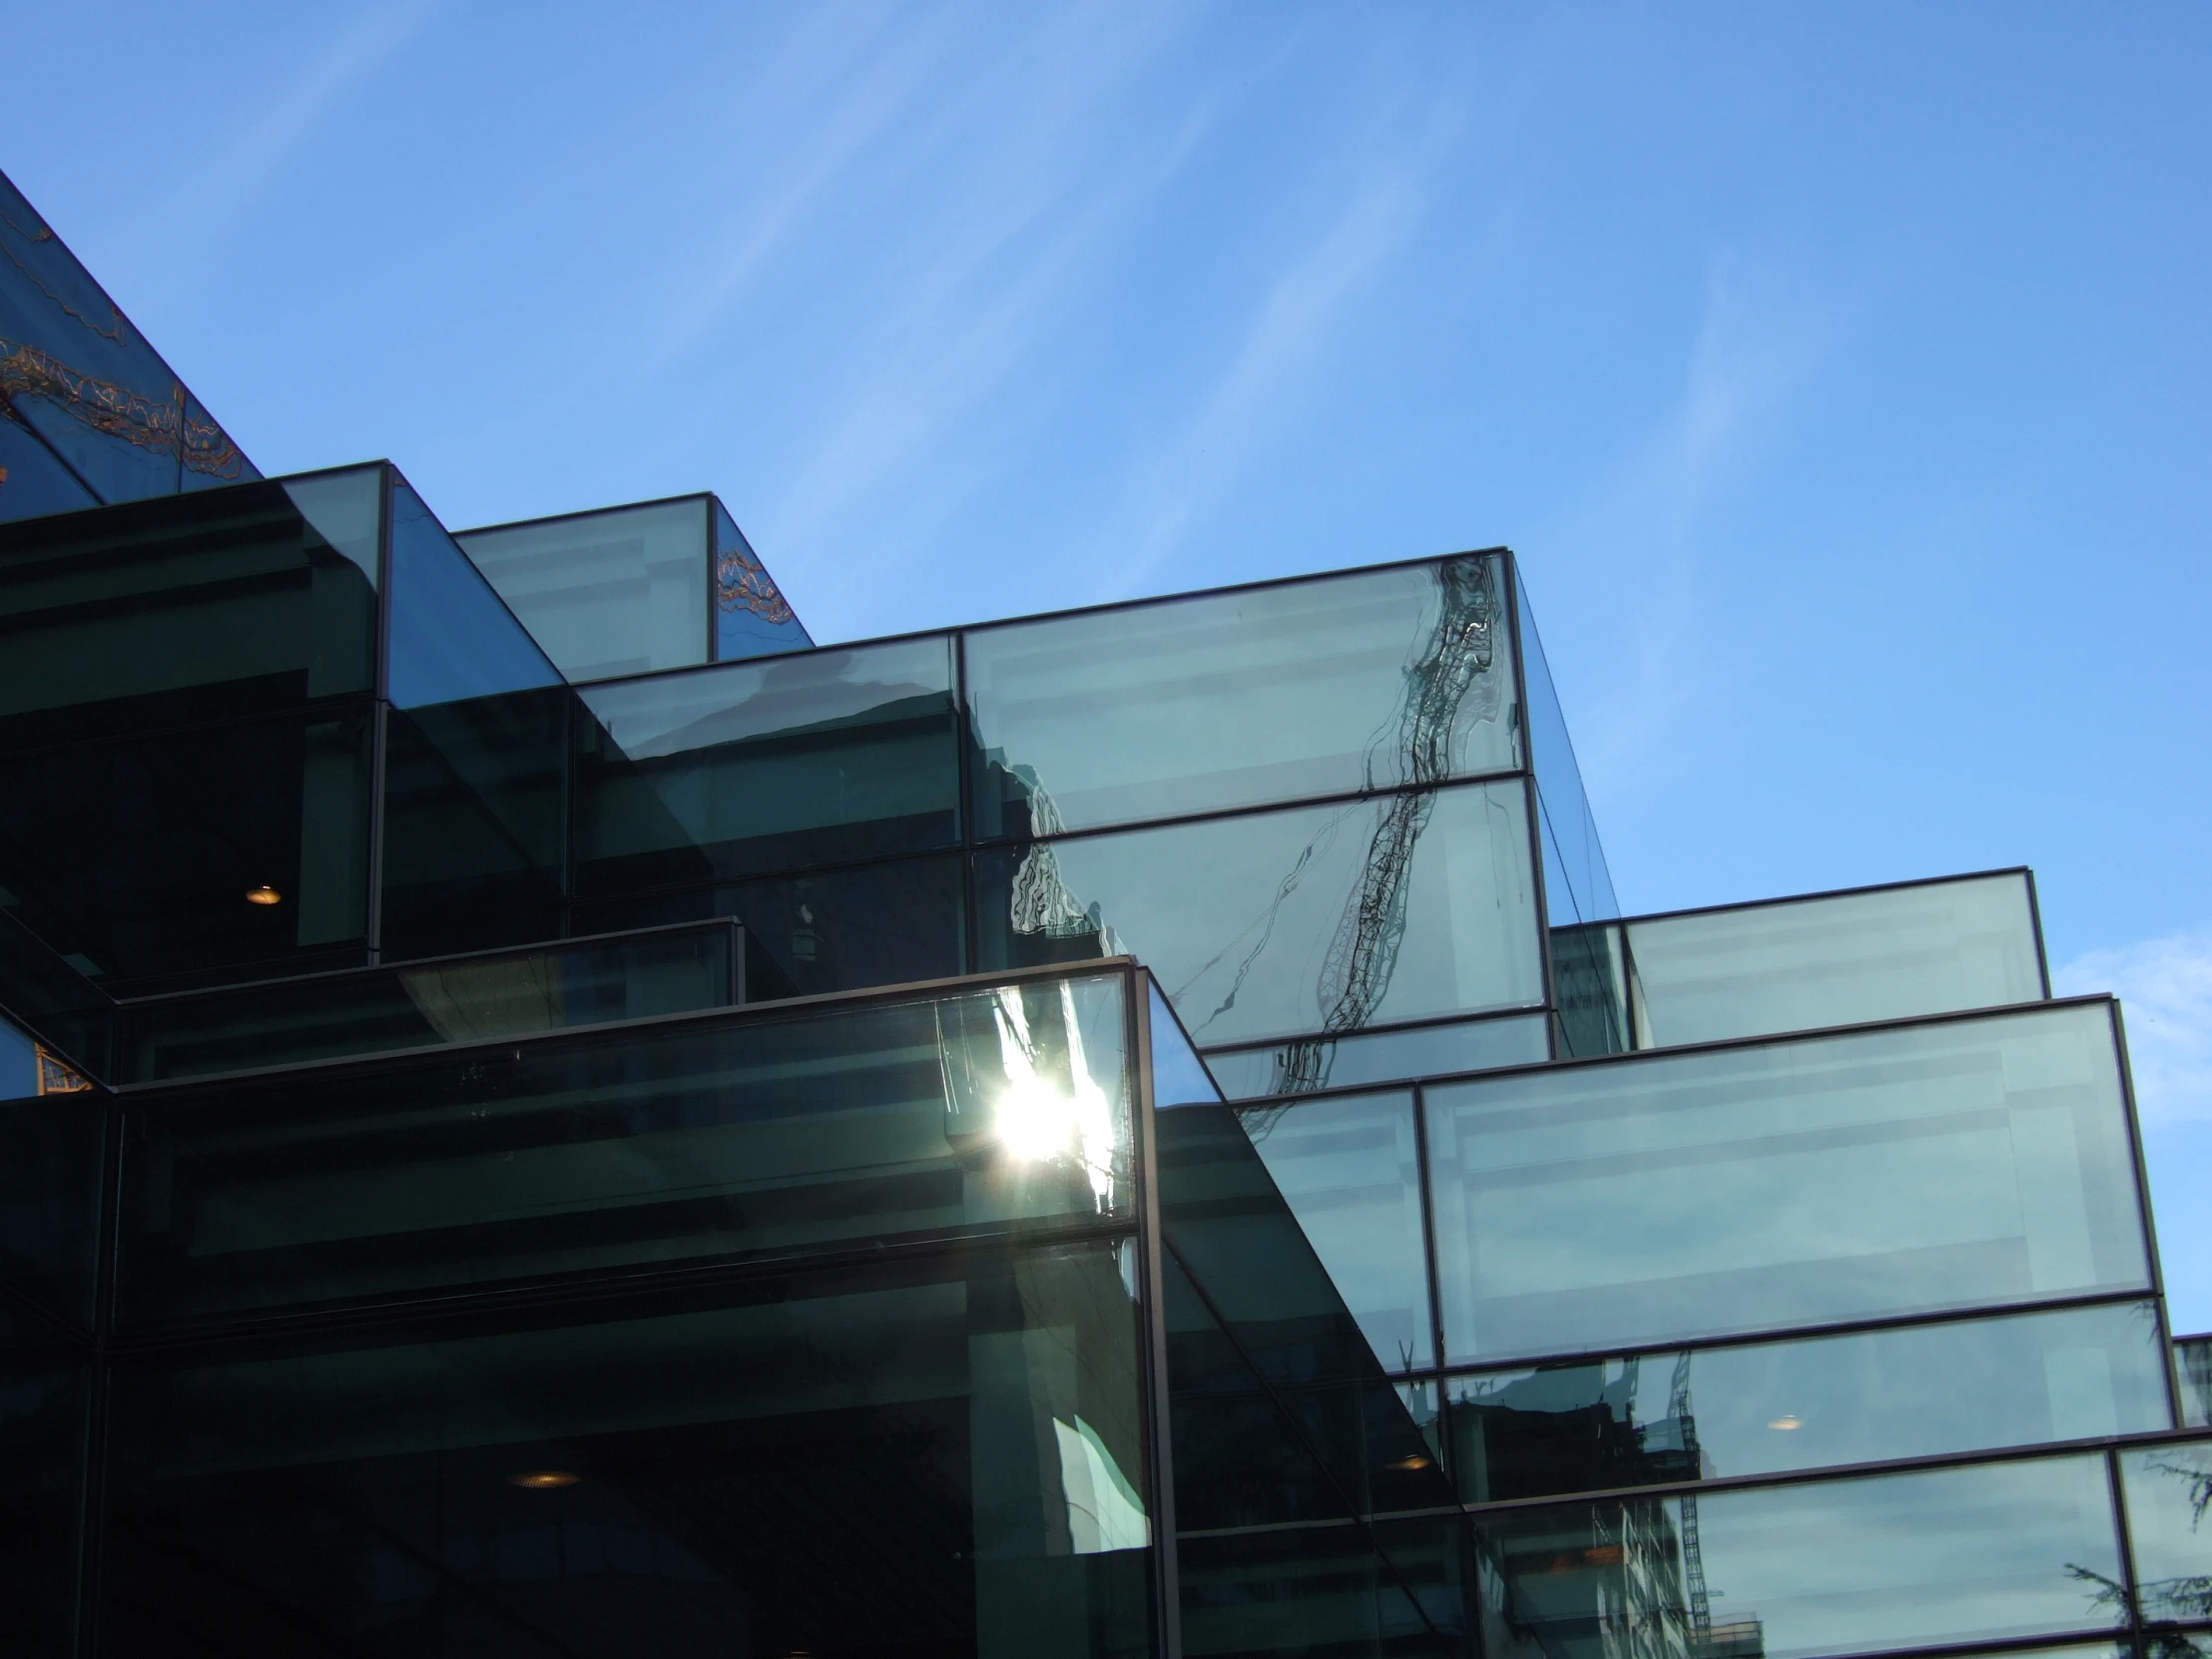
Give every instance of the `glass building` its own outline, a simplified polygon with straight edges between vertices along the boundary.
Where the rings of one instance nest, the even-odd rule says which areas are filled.
[[[389,463],[263,479],[11,188],[0,209],[0,1570],[10,1655],[593,1659],[1479,1654],[1484,1659],[1793,1659],[2033,1653],[2140,1659],[2212,1654],[2212,1341],[2168,1329],[2117,1004],[2050,995],[2031,876],[2018,868],[1664,915],[1621,915],[1515,559],[1502,549],[856,644],[816,646],[723,506],[708,494],[450,534]]]

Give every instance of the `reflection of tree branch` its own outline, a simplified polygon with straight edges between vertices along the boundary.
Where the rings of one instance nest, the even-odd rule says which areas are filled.
[[[2067,1575],[2079,1582],[2099,1586],[2089,1598],[2090,1607],[2108,1610],[2116,1622],[2126,1620],[2128,1603],[2125,1587],[2118,1581],[2085,1567],[2070,1562],[2065,1564]]]

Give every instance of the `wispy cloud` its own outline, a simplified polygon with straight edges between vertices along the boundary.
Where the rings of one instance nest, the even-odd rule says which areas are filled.
[[[2062,965],[2054,973],[2054,986],[2062,995],[2110,991],[2122,998],[2131,1069],[2142,1114],[2147,1124],[2212,1123],[2212,930],[2179,933],[2118,948],[2087,952]]]

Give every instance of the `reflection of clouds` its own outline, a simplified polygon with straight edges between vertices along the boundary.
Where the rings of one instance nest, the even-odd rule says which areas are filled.
[[[2212,930],[2199,930],[2083,954],[2055,970],[2054,987],[2061,995],[2110,991],[2122,998],[2133,1079],[2144,1118],[2152,1124],[2191,1120],[2212,1121]]]

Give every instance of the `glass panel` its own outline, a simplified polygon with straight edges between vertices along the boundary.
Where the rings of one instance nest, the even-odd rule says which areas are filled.
[[[1457,1361],[1532,1356],[1746,1331],[2147,1288],[2147,1273],[2109,1004],[2099,1003],[1742,1048],[1544,1069],[1435,1088],[1426,1099],[1446,1351]]]
[[[1638,972],[1638,1047],[1652,1047],[1852,1024],[2041,1000],[2044,996],[2038,947],[2026,876],[2010,873],[1631,922],[1628,943]]]
[[[581,696],[599,726],[586,734],[579,781],[577,890],[587,896],[954,844],[957,838],[957,769],[948,645],[940,637],[842,651],[825,651],[732,665],[692,674],[588,688]]]
[[[2117,1547],[2102,1459],[2083,1455],[1662,1499],[1649,1498],[1486,1515],[1479,1520],[1492,1597],[1485,1621],[1490,1655],[1541,1654],[1547,1659],[1602,1659],[1626,1650],[1790,1659],[2094,1630],[2123,1624]]]
[[[709,501],[701,495],[461,532],[453,538],[570,683],[703,664],[708,653]]]
[[[2139,1303],[1690,1352],[1588,1360],[1448,1380],[1455,1470],[1463,1497],[1478,1501],[1782,1471],[2144,1432],[2167,1426],[2154,1307]]]
[[[97,499],[38,437],[0,412],[0,522],[80,510],[100,504]]]
[[[388,697],[395,708],[402,709],[561,685],[561,675],[407,483],[391,475],[391,636],[387,677]]]
[[[121,1010],[118,1052],[120,1081],[145,1082],[290,1064],[309,1060],[611,1022],[726,1005],[736,1000],[743,931],[726,921],[504,955],[459,957],[133,1003]]]
[[[140,1095],[126,1114],[119,1320],[149,1325],[569,1273],[925,1236],[1040,1219],[1079,1220],[1127,1213],[1130,1106],[1125,1078],[1121,976],[1107,975],[772,1020],[701,1020],[387,1062],[361,1071],[198,1087],[169,1105]]]
[[[1427,1370],[1434,1362],[1429,1315],[1412,1097],[1408,1093],[1341,1098],[1247,1109],[1238,1115],[1269,1172],[1385,1372]]]
[[[814,641],[720,500],[710,497],[716,536],[716,660],[729,661],[811,648]]]
[[[1625,1051],[1631,1047],[1627,963],[1619,924],[1601,924],[1553,929],[1550,936],[1555,1008],[1559,1011],[1560,1058],[1588,1058]]]
[[[34,1096],[39,1093],[39,1068],[36,1042],[9,1021],[0,1017],[0,1102]]]
[[[1541,798],[1546,833],[1546,883],[1550,925],[1565,926],[1611,919],[1621,914],[1571,742],[1528,601],[1517,561],[1513,570],[1520,643],[1524,658],[1531,756]]]
[[[1302,1092],[1312,1089],[1406,1081],[1541,1062],[1550,1058],[1543,1014],[1468,1021],[1282,1044],[1264,1048],[1207,1053],[1205,1063],[1228,1097],[1242,1099]]]
[[[1194,1041],[1206,1045],[1356,1029],[1364,1024],[1542,1003],[1542,975],[1521,784],[1511,781],[1050,842],[978,855],[978,965],[997,967],[1127,951],[1156,971]]]
[[[981,760],[974,773],[979,833],[1018,837],[1395,785],[1424,783],[1515,768],[1509,645],[1501,614],[1497,560],[1471,557],[973,631],[964,636],[966,690]]]
[[[294,964],[337,965],[361,960],[366,921],[371,704],[363,699],[298,716],[231,723],[80,747],[48,750],[0,761],[0,869],[5,869],[16,917],[69,967],[113,990],[118,982],[266,965],[273,974]]]
[[[21,1361],[0,1366],[0,1605],[7,1607],[10,1652],[27,1656],[70,1654],[77,1618],[77,1564],[89,1389],[85,1367]]]
[[[1189,1043],[1156,981],[1146,974],[1154,1107],[1163,1109],[1192,1104],[1219,1104],[1223,1097],[1210,1072]]]
[[[1460,1615],[1454,1523],[1430,1521],[1416,1540],[1403,1522],[1391,1527],[1389,1556],[1379,1551],[1374,1530],[1354,1525],[1181,1538],[1178,1545],[1183,1651],[1194,1659],[1273,1659],[1282,1655],[1373,1656],[1458,1652],[1448,1637]]]
[[[100,1090],[29,1098],[0,1105],[0,1278],[25,1297],[84,1331],[92,1329],[108,1095]]]
[[[2212,1621],[2212,1442],[2170,1444],[2121,1454],[2120,1461],[2141,1612],[2146,1620]]]
[[[311,700],[372,690],[376,607],[375,580],[380,470],[372,467],[0,526],[0,752],[290,708]]]
[[[943,978],[965,972],[962,943],[964,898],[957,855],[861,866],[576,905],[578,926],[605,931],[723,914],[742,920],[748,930],[748,999],[758,1001]]]
[[[901,1653],[1134,1657],[1148,1652],[1150,1535],[1137,1332],[1126,1246],[1112,1241],[755,1280],[688,1299],[471,1331],[328,1340],[311,1347],[118,1365],[112,1396],[105,1628],[116,1652],[360,1652],[723,1659],[738,1655]]]
[[[557,687],[388,711],[386,725],[380,946],[386,956],[423,956],[542,940],[559,935],[571,692]]]
[[[2181,1421],[2183,1426],[2212,1426],[2212,1335],[2180,1339],[2175,1344],[2175,1360],[2181,1385]]]

